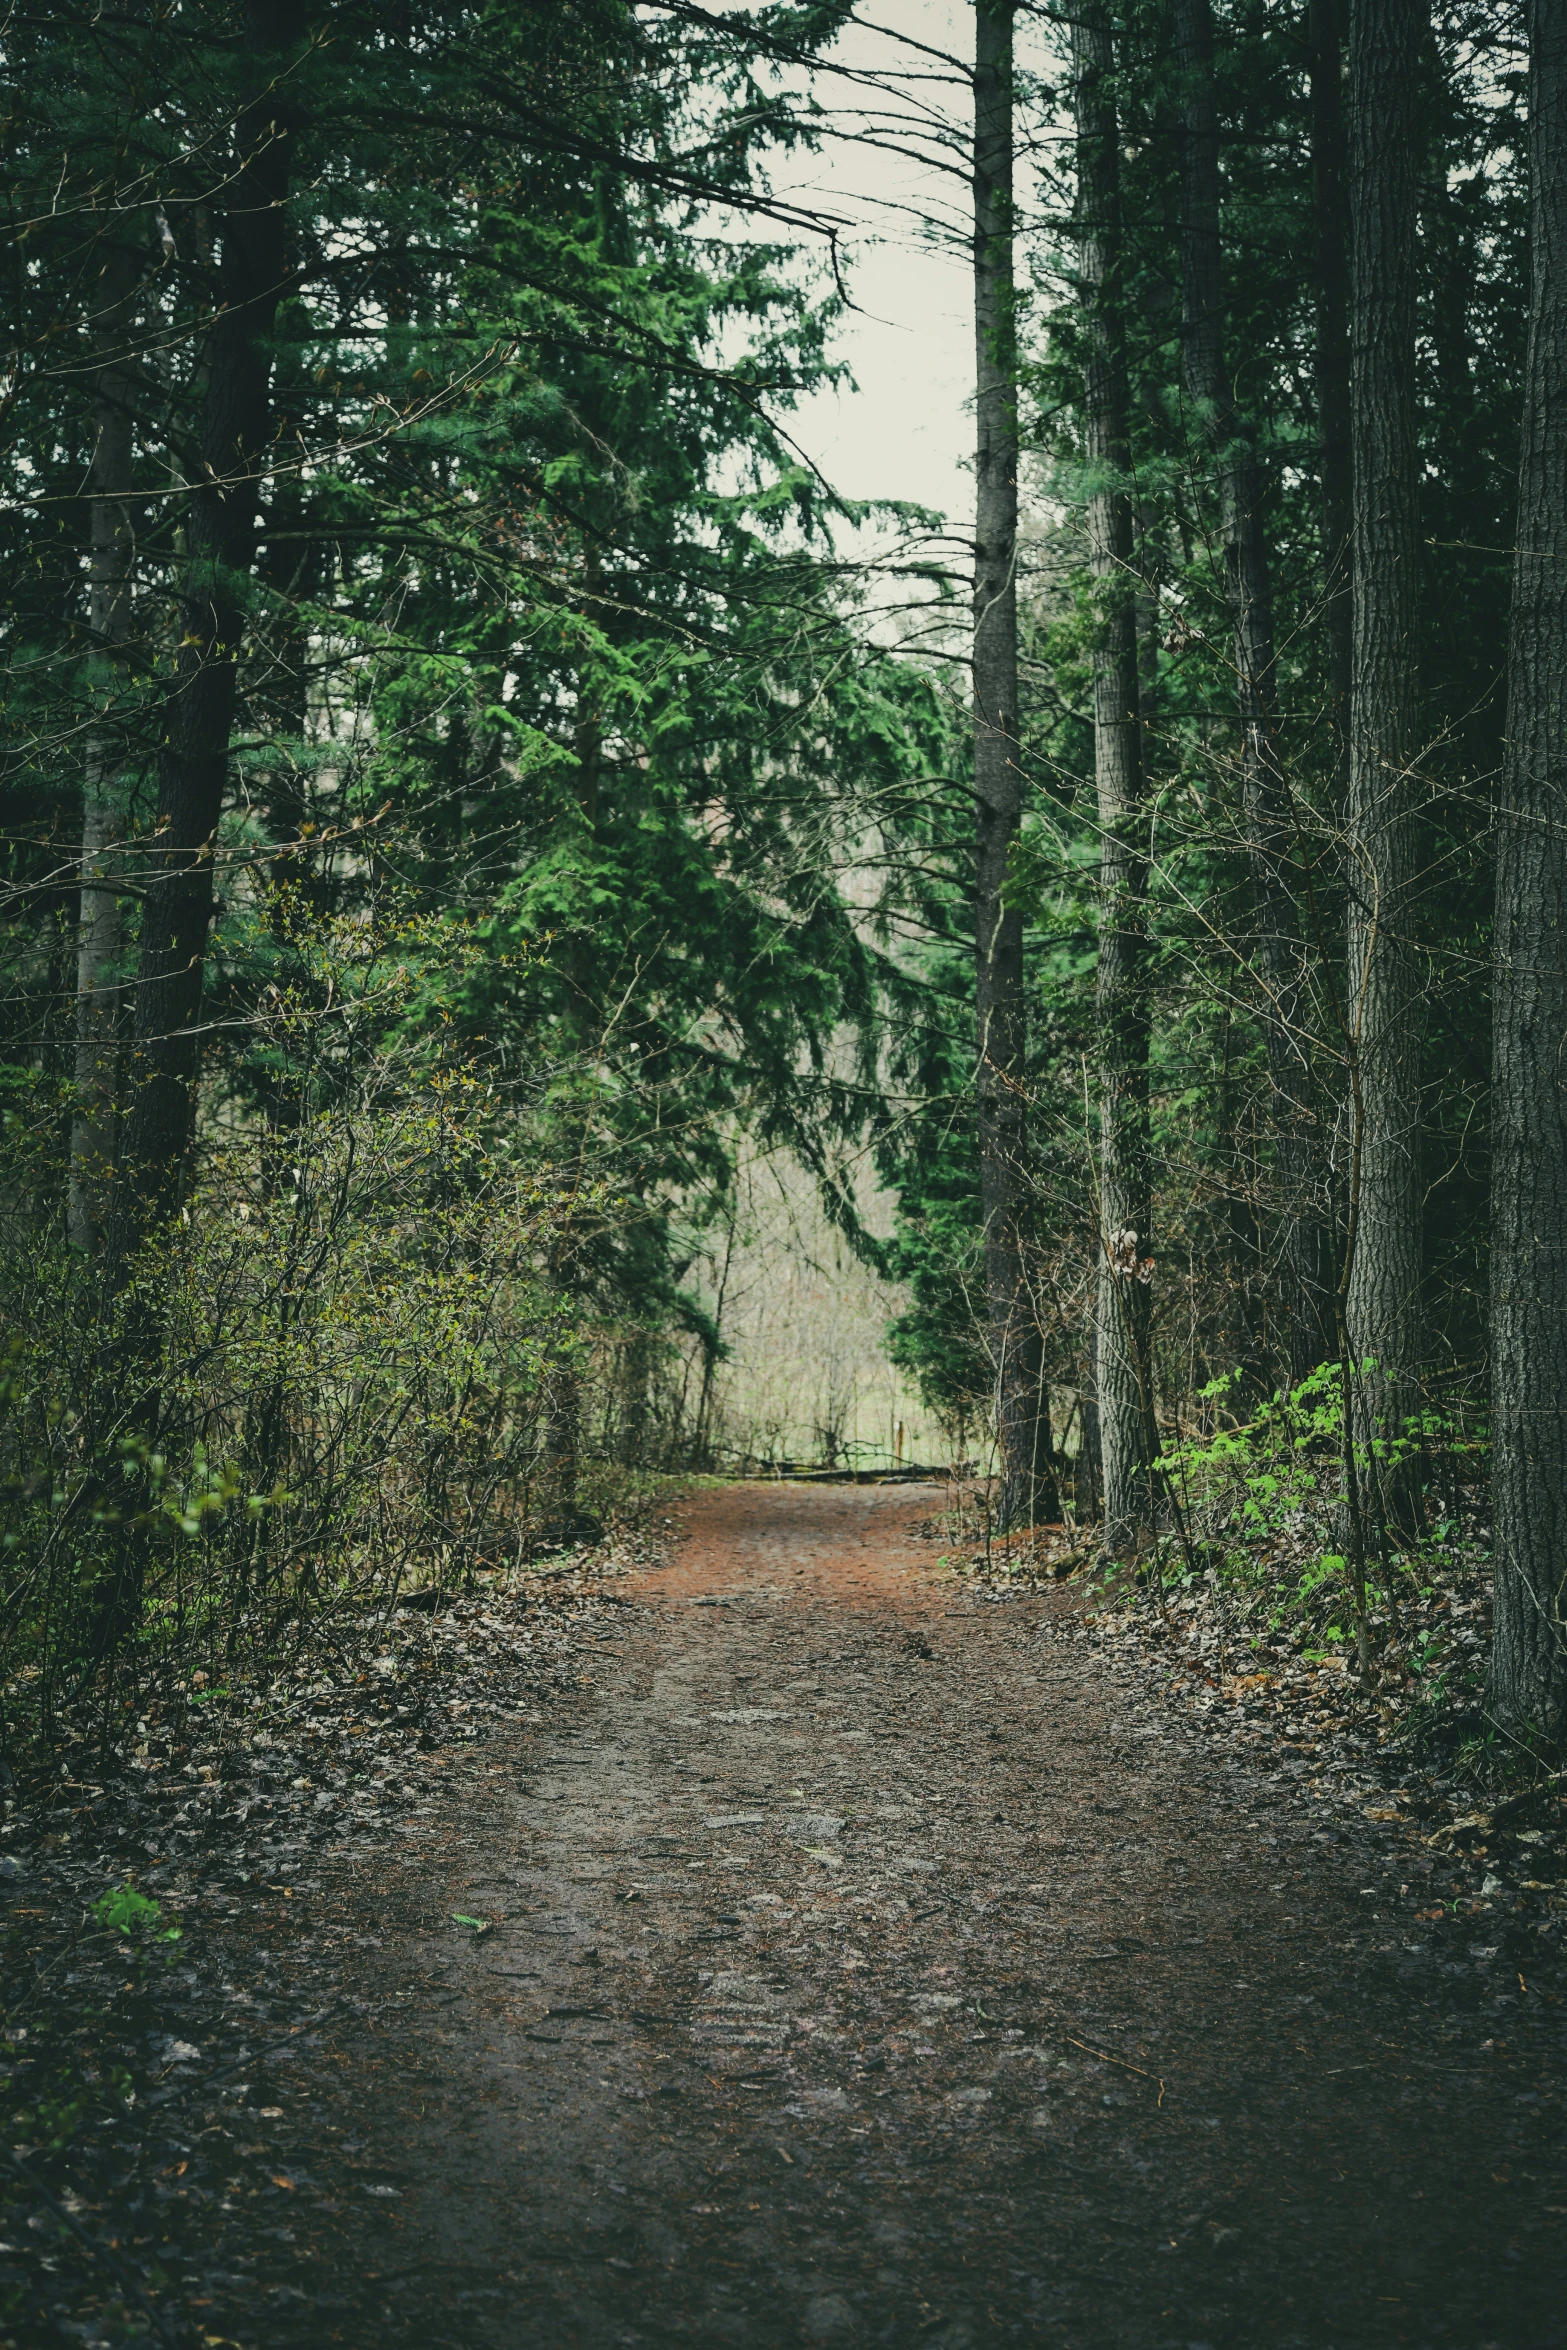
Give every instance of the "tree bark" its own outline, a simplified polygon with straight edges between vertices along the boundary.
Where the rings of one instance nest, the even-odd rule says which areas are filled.
[[[75,1098],[71,1132],[66,1231],[73,1246],[95,1254],[115,1162],[122,918],[114,861],[123,832],[118,729],[113,705],[121,680],[130,625],[135,532],[131,506],[135,372],[131,356],[131,330],[143,261],[122,230],[108,239],[94,297],[93,338],[98,365],[94,388],[94,450],[86,484],[90,507],[89,633],[88,690],[93,711],[86,742],[76,986]]]
[[[550,1535],[570,1541],[583,1524],[578,1495],[583,1402],[582,1383],[569,1331],[549,1375],[546,1396],[545,1456]],[[601,1047],[601,1008],[591,933],[580,918],[563,939],[562,972],[565,988],[563,1025],[582,1084],[579,1117],[591,1094],[589,1078]],[[584,839],[590,849],[596,843],[603,775],[603,724],[591,676],[584,670],[577,679],[577,710],[573,736],[576,795]],[[580,1296],[585,1282],[580,1231],[569,1216],[562,1222],[552,1252],[552,1278],[563,1296]],[[597,557],[590,551],[587,559],[584,610],[595,618],[600,612],[601,576]],[[589,1139],[586,1122],[578,1125],[574,1139],[579,1152],[586,1152]]]
[[[1121,1548],[1152,1522],[1154,1430],[1149,1282],[1152,1273],[1148,1063],[1149,1005],[1146,912],[1147,852],[1139,712],[1126,378],[1119,315],[1120,186],[1116,109],[1108,81],[1113,57],[1108,19],[1096,0],[1075,14],[1072,39],[1077,141],[1079,274],[1083,308],[1084,389],[1083,426],[1089,485],[1086,516],[1098,612],[1094,658],[1095,766],[1101,854],[1096,1013],[1101,1066],[1098,1270],[1096,1292],[1096,1377],[1106,1545]]]
[[[1559,1753],[1567,1741],[1567,1070],[1567,941],[1562,924],[1567,895],[1567,20],[1557,0],[1531,0],[1528,9],[1531,292],[1511,622],[1508,719],[1497,827],[1493,1084],[1492,1332],[1495,1607],[1489,1695],[1493,1713],[1511,1734]]]
[[[1358,1063],[1357,1110],[1352,1145],[1353,1232],[1345,1304],[1349,1348],[1356,1372],[1360,1440],[1371,1447],[1366,1497],[1382,1522],[1407,1519],[1410,1482],[1387,1459],[1416,1403],[1419,1372],[1422,1213],[1418,964],[1411,932],[1418,847],[1414,768],[1418,747],[1418,490],[1415,383],[1417,65],[1429,0],[1356,0],[1351,23],[1352,411],[1354,519],[1352,682],[1346,880],[1348,903],[1347,1042]]]
[[[994,1521],[1003,1531],[1058,1515],[1042,1364],[1042,1334],[1028,1282],[1025,1249],[1026,1168],[1024,948],[1021,910],[1005,900],[1008,861],[1021,821],[1016,581],[1018,444],[1013,222],[1013,0],[976,0],[975,117],[973,170],[976,367],[976,554],[972,667],[974,776],[977,820],[975,908],[978,1131],[986,1285],[993,1367],[999,1476]]]
[[[1352,675],[1352,458],[1348,261],[1347,161],[1342,86],[1341,16],[1346,0],[1309,0],[1307,35],[1309,56],[1315,261],[1314,375],[1319,450],[1323,615],[1327,642],[1329,699],[1339,806],[1345,805],[1348,785],[1348,733]]]
[[[1211,0],[1175,0],[1176,53],[1183,81],[1183,385],[1211,453],[1218,492],[1226,600],[1231,616],[1240,726],[1242,805],[1257,922],[1257,949],[1263,987],[1262,1024],[1267,1055],[1289,1372],[1296,1380],[1335,1355],[1332,1255],[1325,1169],[1311,1056],[1308,959],[1290,883],[1294,829],[1274,734],[1275,660],[1270,572],[1261,479],[1252,432],[1239,411],[1225,359],[1218,123]]]
[[[219,309],[208,337],[200,445],[202,475],[187,508],[183,627],[159,764],[156,826],[143,854],[143,906],[125,1134],[106,1250],[111,1288],[122,1287],[142,1240],[177,1208],[187,1171],[200,1057],[199,1020],[212,902],[216,840],[227,774],[246,586],[254,559],[260,480],[269,438],[272,330],[286,275],[291,100],[275,79],[300,22],[297,0],[250,0],[244,19],[255,89],[236,121],[236,161],[223,214]]]

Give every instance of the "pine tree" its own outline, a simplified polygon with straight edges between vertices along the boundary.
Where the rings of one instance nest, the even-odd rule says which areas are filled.
[[[1283,1286],[1281,1318],[1288,1333],[1290,1370],[1297,1379],[1337,1355],[1332,1298],[1334,1283],[1325,1158],[1312,1061],[1310,957],[1294,895],[1294,824],[1278,745],[1273,609],[1262,478],[1251,421],[1240,412],[1225,354],[1225,310],[1220,223],[1219,134],[1211,0],[1176,0],[1176,55],[1183,77],[1182,380],[1217,475],[1225,591],[1232,622],[1239,725],[1242,811],[1255,903],[1262,995],[1260,1012],[1269,1071]]]
[[[298,98],[290,84],[303,20],[297,0],[249,0],[243,24],[248,81],[233,119],[233,159],[224,190],[218,306],[206,339],[199,449],[200,481],[189,503],[181,600],[182,633],[160,755],[157,812],[138,876],[142,898],[124,1139],[105,1247],[110,1290],[125,1282],[141,1240],[177,1203],[187,1168],[201,1055],[200,1020],[219,826],[225,798],[248,578],[254,557],[261,472],[271,427],[271,338],[288,270],[290,156]]]

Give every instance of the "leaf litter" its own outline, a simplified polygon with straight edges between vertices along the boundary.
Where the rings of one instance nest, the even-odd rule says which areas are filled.
[[[312,2011],[310,1904],[325,1868],[357,1855],[397,1858],[423,1835],[449,1766],[503,1728],[540,1721],[583,1689],[628,1603],[615,1584],[660,1552],[668,1520],[520,1570],[445,1602],[333,1619],[330,1653],[304,1651],[289,1670],[229,1682],[172,1667],[150,1673],[110,1726],[85,1703],[60,1721],[53,1777],[9,1790],[0,1827],[3,2142],[13,2149],[0,2174],[0,2350],[31,2350],[47,2341],[87,2350],[148,2338],[185,2346],[222,2339],[196,2322],[202,2307],[241,2291],[250,2257],[219,2219],[238,2195],[287,2201],[310,2179],[304,2160],[276,2161],[292,2114],[286,2098],[340,2015],[368,2016],[371,2003],[350,1997]],[[452,1913],[474,1943],[491,1932],[491,1919]],[[264,1943],[285,1928],[291,1943],[281,1960]],[[378,2199],[399,2193],[384,2180],[364,2187]]]
[[[1452,1540],[1421,1560],[1394,1604],[1373,1617],[1375,1673],[1363,1683],[1347,1653],[1330,1645],[1318,1617],[1281,1608],[1279,1595],[1311,1567],[1308,1544],[1259,1543],[1249,1583],[1189,1574],[1164,1591],[1096,1555],[1079,1534],[1049,1528],[1017,1545],[961,1550],[942,1564],[975,1595],[995,1604],[1070,1582],[1080,1604],[1039,1634],[1048,1641],[1082,1641],[1124,1666],[1216,1743],[1319,1810],[1325,1828],[1370,1826],[1407,1849],[1409,1872],[1429,1893],[1429,1919],[1504,1913],[1559,1948],[1567,1936],[1567,1781],[1527,1768],[1501,1780],[1487,1741],[1481,1695],[1490,1630],[1489,1559],[1479,1540]],[[910,1530],[925,1540],[952,1539],[953,1518],[933,1517]]]
[[[31,2003],[14,2028],[38,2037],[13,2043],[12,2055],[62,2046],[59,2026],[68,2011],[84,2026],[71,2048],[78,2063],[75,2094],[88,2063],[97,2067],[88,2128],[69,2131],[59,2145],[17,2133],[39,2168],[38,2198],[7,2211],[6,2241],[15,2241],[25,2226],[36,2272],[14,2342],[118,2343],[146,2333],[146,2311],[108,2265],[109,2252],[182,2346],[195,2340],[179,2311],[201,2320],[207,2340],[220,2323],[245,2331],[241,2310],[271,2339],[278,2324],[255,2299],[278,2269],[280,2243],[317,2266],[297,2270],[331,2339],[331,2304],[316,2230],[352,2196],[364,2220],[377,2225],[396,2208],[397,2160],[377,2159],[353,2134],[352,2100],[316,2101],[313,2117],[302,2119],[313,2080],[330,2080],[333,2024],[345,2018],[399,2046],[397,2013],[352,1994],[321,2004],[325,1952],[315,1951],[314,1897],[332,1865],[356,1854],[417,1895],[419,1842],[441,1793],[443,1769],[459,1755],[467,1758],[466,1786],[484,1786],[484,1739],[509,1723],[554,1719],[563,1740],[573,1737],[567,1705],[591,1682],[600,1645],[626,1619],[614,1579],[628,1561],[611,1556],[564,1567],[545,1601],[542,1586],[518,1595],[518,1605],[488,1593],[413,1626],[366,1624],[362,1655],[344,1654],[331,1681],[301,1673],[283,1689],[222,1692],[193,1704],[189,1686],[147,1703],[137,1717],[154,1771],[89,1774],[77,1767],[45,1805],[30,1797],[19,1812],[26,1873],[5,1888],[31,1974],[16,1968]],[[825,1968],[819,2014],[802,2013],[796,2021],[802,2088],[839,2088],[834,2073],[858,2085],[835,2122],[836,2107],[798,2094],[782,2108],[762,2107],[758,2135],[801,2104],[810,2118],[789,2150],[768,2139],[770,2157],[793,2175],[795,2159],[820,2167],[828,2156],[823,2132],[841,2128],[844,2163],[857,2163],[862,2121],[886,2113],[887,2146],[897,2146],[897,2107],[874,2105],[901,2065],[918,2073],[900,2093],[911,2100],[907,2130],[939,2153],[945,2131],[985,2131],[984,2145],[1001,2145],[995,2131],[1005,2084],[999,2071],[985,2105],[972,2096],[972,2044],[1002,2036],[995,2059],[1028,2057],[1027,2071],[1048,2056],[1047,2073],[1019,2087],[1018,2125],[1064,2146],[1097,2108],[1105,2109],[1107,2130],[1122,2131],[1128,2096],[1161,2120],[1170,2109],[1160,2093],[1167,2070],[1179,2114],[1184,2083],[1115,2007],[1116,1991],[1101,1992],[1086,1966],[1126,1955],[1119,1946],[1101,1950],[1102,1927],[1062,1987],[1067,2003],[1051,2028],[1042,1984],[1002,1986],[1002,2001],[947,1989],[917,1995],[932,2002],[901,2040],[871,2009],[856,2013],[863,1975],[835,1970],[860,1962],[847,1944],[832,1945],[862,1899],[856,1884],[824,1882],[815,1871],[846,1849],[854,1881],[870,1865],[880,1830],[860,1825],[866,1792],[849,1774],[885,1771],[875,1749],[849,1749],[832,1787],[789,1748],[790,1768],[775,1781],[773,1823],[784,1895],[765,1894],[746,1932],[762,1960],[767,1939],[778,1936],[778,1963]],[[1173,1710],[1197,1724],[1192,1685],[1201,1636],[1148,1635],[1144,1609],[1103,1606],[1091,1623],[1077,1602],[1087,1595],[1056,1590],[1049,1611],[1031,1608],[1019,1631],[1060,1692],[1088,1681],[1071,1661],[1072,1644],[1094,1644],[1112,1683],[1145,1701],[1146,1718]],[[813,1672],[826,1663],[874,1665],[896,1716],[909,1702],[943,1708],[941,1674],[974,1645],[959,1624],[937,1637],[938,1674],[893,1622],[882,1646],[855,1630],[841,1656],[808,1659]],[[1257,1715],[1258,1696],[1276,1686],[1279,1667],[1255,1650],[1214,1681],[1202,1732],[1244,1739],[1236,1751],[1248,1776],[1284,1750],[1274,1714]],[[974,1927],[945,1923],[931,1930],[927,1979],[952,1978],[954,1955],[980,1966],[1006,1966],[1004,1914],[1011,1900],[1019,1932],[1052,1934],[1028,1924],[1025,1897],[1047,1889],[1023,1884],[1015,1867],[1008,1882],[984,1885],[972,1900]],[[94,1943],[86,1927],[94,1899],[136,1865],[136,1839],[147,1847],[136,1876],[165,1916],[182,1917],[187,1936],[170,1955],[124,1933]],[[938,1828],[942,1802],[987,1784],[1015,1748],[989,1745],[990,1728],[977,1721],[953,1750],[950,1736],[916,1735],[907,1757],[933,1773],[930,1795]],[[227,1724],[227,1739],[207,1731],[202,1743],[260,1753],[269,1763],[266,1784],[247,1802],[253,1781],[222,1768],[196,1784],[219,1791],[194,1814],[188,1809],[189,1765],[213,1766],[191,1735],[165,1753],[155,1730],[188,1722],[193,1709],[204,1724]],[[398,1792],[395,1803],[377,1803],[366,1824],[350,1801],[356,1781],[332,1784],[346,1738],[358,1749],[372,1735],[392,1767],[372,1774]],[[933,1911],[909,1909],[890,1880],[869,1908],[859,1908],[856,1936],[913,1934]],[[725,1838],[735,1832],[751,1782],[749,1765],[697,1803],[705,1827]],[[681,1750],[732,1748],[775,1734],[772,1724],[698,1724],[681,1717]],[[1377,1807],[1366,1801],[1365,1725],[1357,1711],[1344,1755],[1355,1765],[1338,1818],[1346,1827]],[[1512,1944],[1489,1917],[1470,1972],[1488,1975],[1511,1965]],[[591,2034],[574,2040],[568,2019],[596,2020],[600,2010],[548,2002],[548,2020],[569,2029],[525,2038],[597,2048]],[[974,1874],[992,1833],[976,1816],[944,1865]],[[64,2210],[68,2194],[79,2202],[78,2237],[46,2236],[31,2223],[53,2217],[45,2192]],[[1473,1841],[1469,1830],[1496,1808],[1473,1801],[1440,1817],[1461,1848]],[[431,1969],[417,1995],[425,2012],[459,1992],[439,1987],[442,1941],[429,1941]],[[1009,1592],[972,1582],[953,1614],[989,1613]],[[945,2063],[952,2098],[933,2119],[925,2066]],[[159,2080],[154,2062],[173,2038],[199,2055]],[[1092,1793],[1103,1772],[1085,1757],[1078,1809],[1091,1814],[1103,1808]],[[459,1938],[451,1931],[474,1913],[442,1907],[434,1921],[449,1953]],[[40,2083],[12,2079],[11,2095],[41,2121]],[[877,1790],[898,1800],[873,1815],[904,1816],[910,1789],[897,1779]],[[801,1834],[824,1838],[805,1881],[799,1866]],[[271,2285],[276,2314],[289,2296],[304,2308],[306,2292],[289,2283]],[[715,2000],[732,1977],[698,1973],[692,1980]],[[367,1961],[342,1967],[357,1989],[375,1981]],[[741,2025],[722,2004],[712,2011],[725,2032],[743,2041]],[[1202,2222],[1214,2235],[1234,2233],[1218,2206]],[[1434,1871],[1451,1866],[1443,1847],[1422,1847]],[[1306,1799],[1299,1777],[1275,1773],[1275,1781]],[[1073,1848],[1066,1843],[1044,1874],[1057,1876]],[[1498,2035],[1481,2043],[1488,2062],[1507,2045]],[[375,1921],[361,1906],[362,1942],[373,1942]],[[123,1813],[129,1820],[126,1839],[116,1846],[110,1833]],[[1504,2021],[1500,1989],[1487,1982],[1484,1992]],[[750,2086],[754,2074],[723,2076],[729,2087]],[[1126,1737],[1147,1736],[1134,1709]],[[1371,1823],[1358,1832],[1387,1838],[1387,1823]],[[341,1800],[318,1809],[313,1798],[324,1791]],[[1182,1609],[1171,1600],[1166,1619],[1179,1626]],[[256,1721],[277,1747],[255,1742]],[[805,1935],[804,1958],[786,1938]],[[72,1932],[60,1931],[74,1900]],[[1103,1870],[1096,1851],[1083,1864]],[[1186,2096],[1194,2059],[1188,2050]],[[1043,2088],[1049,2107],[1033,2104]],[[1546,1832],[1523,1826],[1519,1837]]]

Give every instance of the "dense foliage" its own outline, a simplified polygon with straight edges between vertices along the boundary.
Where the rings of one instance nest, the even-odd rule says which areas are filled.
[[[765,190],[765,156],[801,135],[801,111],[756,73],[752,28],[681,26],[615,6],[455,10],[422,19],[221,5],[116,21],[60,11],[12,23],[14,281],[21,360],[7,419],[6,999],[8,1658],[46,1699],[106,1647],[216,1609],[238,1642],[280,1608],[436,1557],[456,1570],[572,1528],[580,1450],[683,1459],[703,1442],[658,1374],[673,1342],[720,1343],[683,1272],[731,1179],[740,1136],[785,1140],[829,1181],[834,1139],[859,1120],[876,1061],[877,963],[839,888],[873,802],[921,760],[938,724],[929,680],[869,648],[830,536],[839,508],[789,444],[781,419],[824,373],[835,295],[818,299]],[[176,1065],[145,1017],[159,892],[197,975],[195,1055]],[[273,284],[247,283],[257,189],[287,223]],[[834,29],[825,9],[778,20],[804,50]],[[171,1079],[192,1113],[152,1116]]]
[[[238,1642],[303,1603],[434,1556],[458,1569],[574,1530],[580,1459],[700,1463],[721,1330],[691,1277],[750,1147],[788,1147],[858,1248],[906,1286],[889,1344],[965,1454],[987,1465],[999,1384],[983,1119],[975,1112],[975,786],[951,579],[907,553],[948,620],[914,652],[876,619],[846,507],[789,438],[789,411],[837,368],[832,226],[771,192],[770,162],[821,135],[844,4],[732,10],[528,0],[317,15],[300,0],[201,0],[155,13],[21,12],[7,20],[12,375],[3,414],[6,720],[0,763],[6,1543],[0,1670],[41,1699],[197,1614]],[[1052,1497],[1098,1510],[1108,1295],[1132,1299],[1142,1348],[1136,1536],[1188,1541],[1176,1464],[1229,1425],[1276,1431],[1290,1387],[1327,1359],[1353,1410],[1325,1434],[1364,1651],[1367,1573],[1421,1522],[1420,1480],[1474,1474],[1486,1368],[1491,783],[1501,767],[1529,253],[1522,37],[1505,10],[1447,0],[1415,25],[1413,425],[1418,435],[1418,742],[1405,774],[1415,878],[1395,910],[1418,1074],[1419,1358],[1377,1368],[1354,1323],[1378,1105],[1352,970],[1363,918],[1346,556],[1335,537],[1334,336],[1352,238],[1338,100],[1399,10],[1231,0],[1084,5],[1081,24],[980,1],[1037,42],[1003,94],[1034,174],[1005,218],[1026,519],[1017,555],[1022,815],[1002,897],[1023,915],[1027,1045],[993,1088],[1026,1139],[1015,1174]],[[1134,663],[1137,793],[1106,828],[1106,648],[1118,629]],[[1107,1154],[1143,1153],[1148,1230],[1105,1230]],[[899,1209],[890,1243],[860,1231],[848,1165],[868,1145]],[[1265,675],[1245,676],[1247,613],[1236,564],[1267,580]],[[1111,1041],[1142,1056],[1124,1136],[1102,1084]],[[1104,1456],[1111,1531],[1124,1534],[1124,1429]],[[1355,351],[1374,291],[1361,255]]]

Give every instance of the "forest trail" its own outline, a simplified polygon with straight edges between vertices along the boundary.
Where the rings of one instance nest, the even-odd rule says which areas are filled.
[[[992,1604],[940,1576],[910,1526],[935,1498],[909,1489],[739,1485],[695,1495],[671,1566],[642,1576],[588,1687],[498,1765],[493,1743],[448,1791],[439,1842],[369,1896],[344,1885],[327,1905],[381,1939],[355,1948],[351,1986],[374,2010],[334,2034],[278,2126],[280,2235],[241,2341],[383,2350],[610,2350],[611,2345],[1171,2345],[1448,2345],[1523,2350],[1566,2342],[1567,2167],[1560,2006],[1522,1978],[1500,1922],[1417,1923],[1388,1851],[1329,1839],[1315,1815],[1211,1751],[1075,1636],[1052,1638],[1066,1594]],[[450,1913],[496,1920],[479,1939]]]

